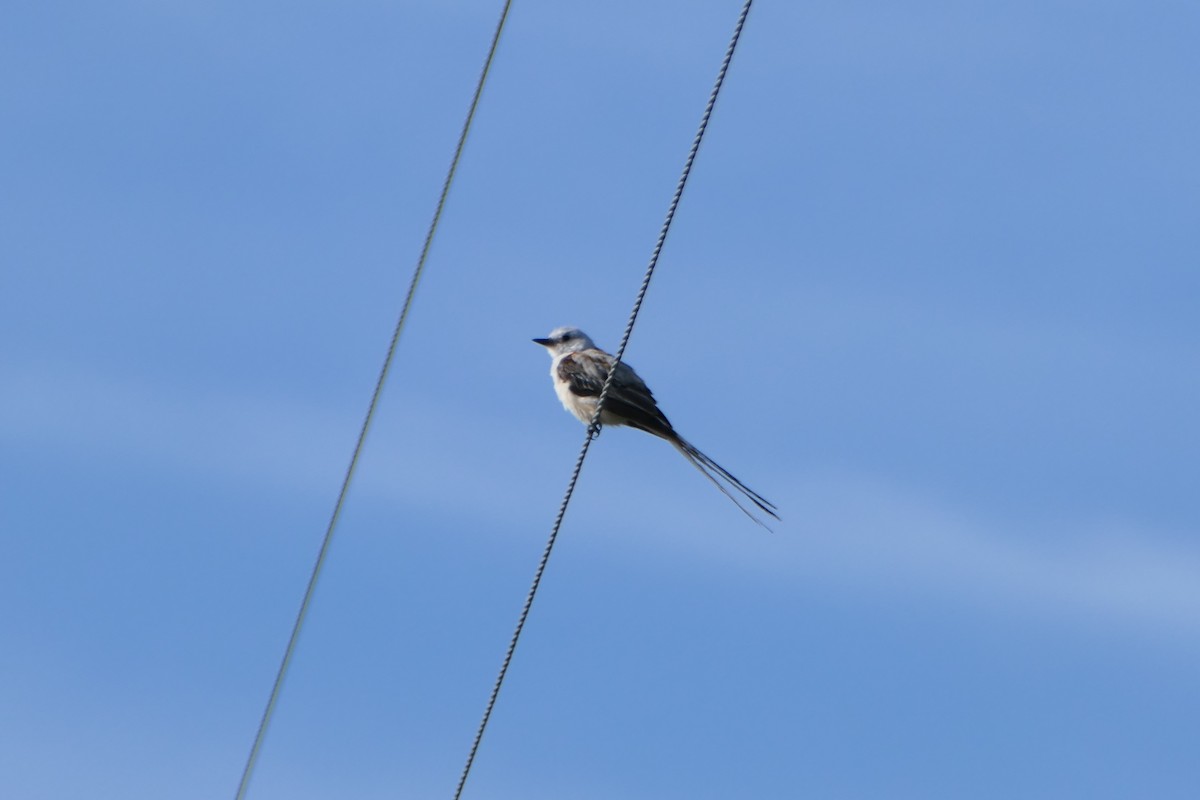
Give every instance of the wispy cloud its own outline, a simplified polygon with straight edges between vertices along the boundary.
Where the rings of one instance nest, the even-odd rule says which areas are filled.
[[[685,520],[660,526],[666,537],[652,546],[676,548],[676,555],[710,558],[727,567],[781,579],[871,593],[930,598],[959,607],[967,605],[1066,624],[1143,634],[1195,644],[1200,640],[1200,537],[1179,535],[1131,520],[1094,519],[1014,521],[991,517],[983,510],[961,507],[923,490],[845,474],[812,473],[795,476],[791,491],[778,498],[786,520],[775,535],[750,538],[731,534],[732,525],[695,510]]]
[[[197,391],[147,378],[104,374],[67,364],[9,366],[5,393],[0,393],[0,443],[46,449],[60,457],[86,459],[101,457],[116,464],[158,469],[217,484],[234,484],[252,490],[336,494],[360,429],[367,398],[353,408],[338,410],[286,395],[273,396],[220,389]],[[495,459],[478,463],[465,456],[478,449],[480,426],[488,433],[488,452],[525,453],[540,446],[512,427],[494,429],[454,406],[407,397],[398,405],[391,397],[379,411],[355,485],[355,493],[379,501],[461,506],[466,485],[481,504],[502,502],[514,477],[495,473]]]
[[[147,380],[101,374],[67,365],[42,365],[9,370],[7,390],[0,400],[0,438],[82,457],[97,455],[238,480],[252,479],[256,485],[281,484],[310,489],[329,479],[329,453],[339,445],[345,450],[345,435],[356,423],[315,407],[302,408],[293,403],[273,403],[271,399],[214,392],[197,393]]]
[[[1197,642],[1200,628],[1200,538],[1157,529],[1138,521],[1103,519],[1010,521],[938,496],[936,490],[847,474],[813,472],[793,476],[777,500],[786,518],[776,534],[740,530],[743,521],[734,511],[723,517],[706,503],[682,508],[670,500],[695,477],[684,469],[665,477],[671,488],[624,473],[614,476],[607,453],[589,467],[585,489],[567,521],[572,528],[598,524],[597,515],[613,512],[611,497],[620,494],[622,506],[639,508],[637,522],[604,531],[605,547],[648,550],[663,560],[698,559],[774,580],[939,599],[952,604],[972,603],[1016,614]],[[269,490],[336,492],[361,419],[274,398],[186,394],[143,381],[121,380],[80,371],[37,368],[12,371],[0,404],[0,439],[82,453],[100,453]],[[415,410],[423,425],[403,433],[384,422],[374,443],[375,459],[360,475],[359,490],[376,502],[429,505],[471,515],[471,504],[492,523],[514,512],[525,523],[529,515],[519,490],[528,476],[496,470],[494,461],[471,463],[435,436],[449,425],[453,410],[432,407]],[[548,447],[545,442],[529,442],[520,430],[494,431],[500,453]],[[621,457],[622,468],[637,471],[637,451]],[[639,446],[615,433],[613,441],[626,448]]]

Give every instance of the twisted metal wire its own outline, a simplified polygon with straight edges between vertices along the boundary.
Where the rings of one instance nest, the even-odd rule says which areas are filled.
[[[396,323],[384,360],[331,516],[267,702],[238,785],[236,800],[244,800],[254,770],[305,620],[322,569],[375,413],[432,246],[433,241],[487,79],[512,2],[506,0],[499,19],[447,172],[432,219],[399,316]]]
[[[641,284],[638,291],[618,349],[600,395],[547,542],[542,554],[488,701],[454,794],[454,800],[460,799],[486,729],[546,568],[592,441],[599,435],[600,417],[618,366],[626,349],[692,168],[753,1],[745,0],[700,121]]]

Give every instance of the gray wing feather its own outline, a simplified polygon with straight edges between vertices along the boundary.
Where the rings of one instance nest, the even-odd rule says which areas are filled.
[[[651,392],[644,382],[629,365],[622,362],[618,367],[608,395],[605,401],[605,410],[629,425],[668,439],[674,437],[674,431],[669,421],[659,408]],[[573,394],[583,397],[599,397],[611,367],[612,357],[597,351],[582,351],[565,356],[558,364],[558,378],[566,383]]]

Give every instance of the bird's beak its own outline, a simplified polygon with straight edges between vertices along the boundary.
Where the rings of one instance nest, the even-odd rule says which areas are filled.
[[[535,338],[531,341],[542,346],[547,347],[553,344],[553,340],[545,338]]]

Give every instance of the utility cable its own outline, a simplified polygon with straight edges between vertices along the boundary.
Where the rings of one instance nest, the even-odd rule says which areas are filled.
[[[460,799],[486,729],[546,568],[591,444],[600,431],[600,417],[614,377],[630,338],[709,121],[753,1],[745,0],[692,143],[628,320],[622,339],[611,366],[556,516],[551,532],[541,557],[487,703],[454,794],[454,800]]]
[[[420,281],[468,136],[499,42],[512,2],[506,0],[499,19],[447,172],[433,216],[382,366],[332,513],[268,699],[263,713],[236,792],[236,800],[244,799],[305,620],[324,563],[375,413]]]

